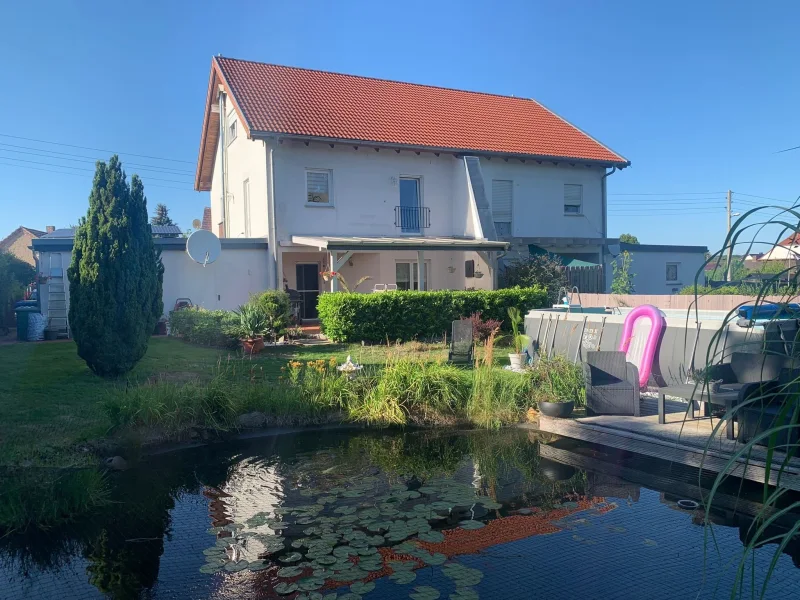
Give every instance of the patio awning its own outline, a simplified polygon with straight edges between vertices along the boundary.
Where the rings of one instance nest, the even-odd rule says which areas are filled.
[[[559,260],[564,267],[595,267],[600,266],[596,263],[590,262],[565,256],[555,253],[550,252],[536,245],[531,244],[528,246],[529,252],[532,256],[548,254]]]
[[[505,251],[509,246],[509,242],[462,238],[444,237],[355,237],[333,236],[312,236],[294,235],[291,239],[292,243],[296,245],[314,247],[320,250],[340,251],[377,250],[417,250],[430,251],[434,250],[447,251]]]

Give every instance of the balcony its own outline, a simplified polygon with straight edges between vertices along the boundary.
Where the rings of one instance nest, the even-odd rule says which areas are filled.
[[[426,229],[430,227],[430,209],[427,207],[422,207],[396,206],[394,210],[394,223],[396,227],[400,228],[403,233],[421,233],[422,229]]]

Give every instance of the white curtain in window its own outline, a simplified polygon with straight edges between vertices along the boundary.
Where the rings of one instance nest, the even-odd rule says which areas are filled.
[[[329,173],[322,171],[307,171],[307,203],[329,203]]]

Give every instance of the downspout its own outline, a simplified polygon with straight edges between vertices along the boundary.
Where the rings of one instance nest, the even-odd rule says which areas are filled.
[[[607,177],[615,173],[617,169],[616,166],[612,166],[612,170],[608,172],[605,172],[601,178],[602,212],[602,235],[604,242],[601,246],[601,263],[604,269],[606,268],[605,258],[606,254],[606,247],[605,240],[607,236]],[[608,275],[606,272],[605,278],[608,282]]]
[[[273,147],[262,140],[266,152],[267,190],[268,245],[268,251],[270,255],[271,264],[274,274],[272,279],[273,289],[278,290],[283,290],[282,269],[278,245],[277,228],[275,208],[274,165]]]
[[[225,136],[226,130],[226,118],[225,95],[224,91],[220,88],[218,101],[220,114],[220,132],[219,136],[220,142],[221,185],[222,189],[222,206],[221,210],[223,226],[223,231],[224,237],[228,237],[228,227],[226,206],[227,196],[227,178],[226,159],[227,155],[226,148],[226,140]]]

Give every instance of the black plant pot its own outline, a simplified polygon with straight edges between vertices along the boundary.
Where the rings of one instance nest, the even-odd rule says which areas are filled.
[[[550,417],[561,418],[566,418],[570,416],[574,409],[574,401],[569,402],[562,402],[558,403],[544,402],[539,402],[539,408],[542,414]]]
[[[574,467],[557,462],[546,458],[540,457],[539,462],[539,469],[544,476],[551,481],[564,481],[569,479],[575,474],[576,470]]]

